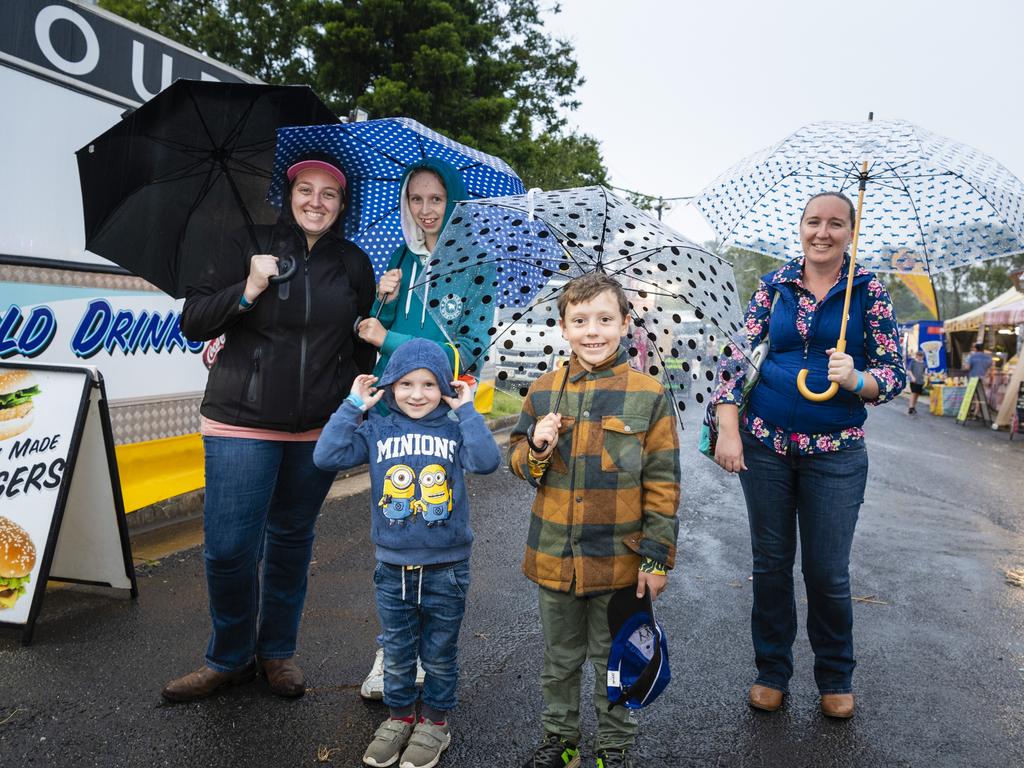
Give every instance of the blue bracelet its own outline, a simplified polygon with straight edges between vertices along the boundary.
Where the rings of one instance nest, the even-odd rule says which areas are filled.
[[[251,308],[255,303],[248,301],[243,293],[239,300],[239,306],[243,311]]]
[[[859,393],[863,387],[865,381],[863,372],[857,371],[858,377],[856,385],[852,392]]]
[[[344,399],[356,407],[361,411],[363,411],[365,407],[364,401],[356,393],[352,392]]]

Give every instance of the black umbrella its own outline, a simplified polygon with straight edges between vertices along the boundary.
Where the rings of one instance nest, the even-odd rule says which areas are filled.
[[[77,152],[87,248],[180,298],[200,274],[204,262],[224,251],[229,234],[247,226],[256,251],[269,251],[271,244],[256,242],[252,225],[274,223],[278,215],[266,200],[274,159],[277,127],[337,123],[338,119],[306,86],[280,86],[179,80]]]

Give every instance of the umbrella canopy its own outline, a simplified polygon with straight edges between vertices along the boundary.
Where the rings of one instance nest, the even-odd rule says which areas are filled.
[[[308,87],[247,84],[179,80],[77,152],[82,195],[87,249],[141,276],[172,296],[183,297],[187,286],[201,273],[203,262],[221,252],[229,235],[242,227],[275,222],[277,214],[267,202],[277,128],[286,125],[320,124],[338,120]]]
[[[599,270],[618,280],[629,297],[632,325],[627,342],[636,367],[662,379],[681,411],[691,389],[700,403],[711,390],[722,330],[727,336],[740,330],[741,319],[730,265],[603,187],[595,186],[459,203],[440,238],[422,285],[428,297],[427,306],[438,322],[480,369],[487,362],[496,368],[497,387],[524,395],[529,384],[569,352],[558,327],[557,296],[568,279]]]
[[[273,205],[280,207],[283,193],[283,171],[305,152],[323,151],[337,158],[345,171],[349,184],[349,200],[343,219],[344,234],[368,254],[378,277],[382,274],[393,251],[403,242],[399,203],[401,182],[406,168],[413,163],[428,157],[446,161],[460,173],[472,198],[521,194],[524,190],[521,180],[503,160],[454,141],[409,118],[397,117],[360,122],[282,129],[278,133],[278,143],[274,166],[275,173],[268,197]]]
[[[860,264],[874,271],[934,273],[983,260],[1024,252],[1024,184],[995,160],[968,146],[947,139],[901,120],[858,122],[823,122],[807,125],[776,144],[741,161],[706,188],[694,202],[718,235],[728,244],[784,259],[800,256],[799,221],[804,204],[815,193],[841,190],[856,198],[863,162],[867,162],[864,200],[857,255]]]

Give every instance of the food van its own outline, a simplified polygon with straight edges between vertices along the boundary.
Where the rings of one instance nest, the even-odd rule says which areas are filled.
[[[85,250],[81,195],[75,152],[178,78],[247,82],[259,81],[86,2],[71,0],[20,0],[0,4],[0,90],[8,102],[0,151],[5,183],[0,191],[0,360],[96,366],[104,378],[125,506],[133,526],[155,523],[173,514],[173,501],[204,485],[198,408],[207,377],[208,345],[186,340],[179,327],[181,303],[119,267]]]

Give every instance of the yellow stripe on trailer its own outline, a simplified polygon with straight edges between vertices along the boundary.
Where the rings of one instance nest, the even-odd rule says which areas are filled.
[[[172,497],[205,487],[204,457],[202,439],[199,432],[181,436],[115,446],[125,511],[131,512]]]

